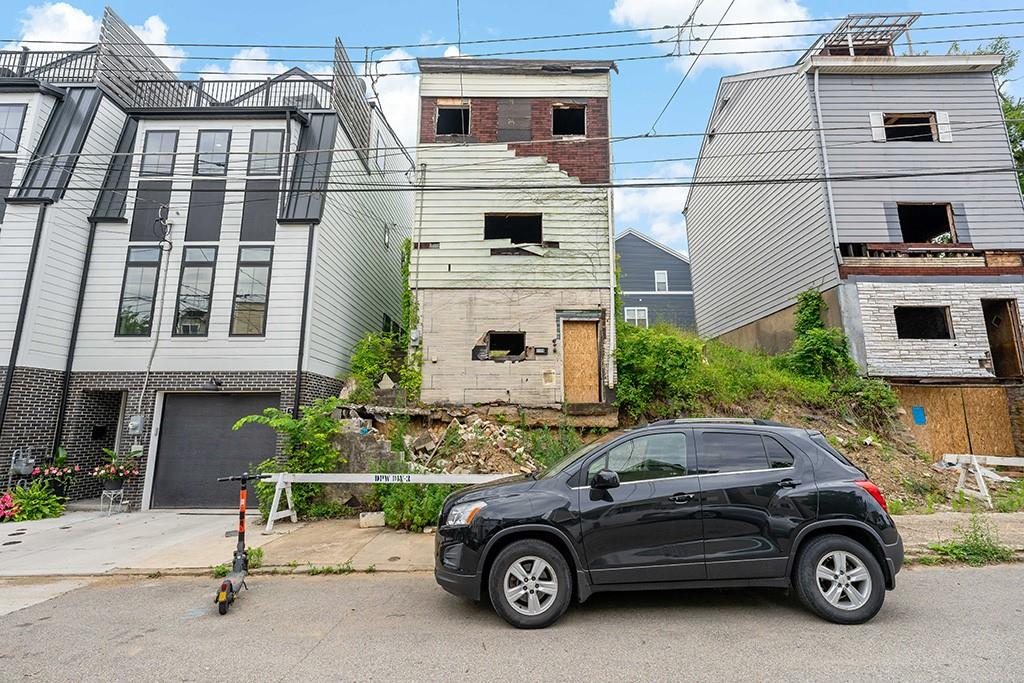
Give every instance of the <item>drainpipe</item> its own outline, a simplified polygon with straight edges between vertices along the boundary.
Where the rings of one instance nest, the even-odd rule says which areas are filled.
[[[48,201],[44,201],[40,206],[30,254],[16,326],[12,343],[12,348],[2,391],[0,395],[0,438],[2,436],[5,425],[7,411],[12,390],[16,366],[27,313],[28,303],[37,260]]]
[[[815,68],[814,73],[814,92],[819,138],[824,169],[827,199],[834,252],[838,266],[842,261],[839,249],[839,237],[833,197],[832,184],[821,109],[819,85],[819,69]]]
[[[299,333],[294,398],[292,412],[293,418],[298,419],[300,415],[300,400],[303,387],[302,379],[309,309],[313,257],[314,255],[315,231],[316,223],[310,223],[309,227],[304,281],[302,311]]]
[[[61,444],[63,428],[65,423],[72,369],[77,343],[77,337],[80,326],[83,305],[97,226],[97,220],[89,218],[90,227],[79,286],[76,309],[68,348],[60,400],[51,451],[55,453]]]

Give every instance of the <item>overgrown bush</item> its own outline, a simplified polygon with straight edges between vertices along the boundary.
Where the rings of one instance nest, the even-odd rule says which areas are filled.
[[[16,510],[12,521],[18,522],[38,520],[56,517],[60,516],[64,511],[64,505],[60,497],[54,493],[44,480],[36,480],[26,487],[15,488],[11,493],[13,505]]]
[[[854,375],[836,383],[833,387],[837,409],[841,412],[847,412],[866,421],[876,431],[887,431],[894,424],[899,406],[899,399],[892,387],[886,381],[875,378],[867,378]]]
[[[374,390],[385,374],[393,371],[399,366],[395,359],[398,349],[396,336],[388,333],[368,333],[357,342],[354,348],[350,363],[351,377],[356,381],[356,389],[349,397],[352,402],[363,403],[372,400]]]
[[[366,502],[368,506],[383,511],[386,525],[390,527],[409,529],[413,531],[421,531],[424,527],[436,525],[445,498],[459,487],[453,485],[431,484],[424,485],[408,484],[374,484],[371,493]],[[399,466],[391,471],[404,472],[406,468]]]
[[[800,293],[797,297],[797,308],[795,314],[794,332],[798,338],[812,330],[825,328],[823,317],[827,307],[821,292],[816,289],[810,289]]]
[[[551,430],[544,428],[533,429],[527,433],[529,443],[528,447],[530,455],[539,463],[545,467],[552,465],[580,448],[584,444],[581,436],[576,429],[568,425],[563,424],[555,430]]]
[[[993,523],[977,513],[972,513],[967,526],[959,525],[954,526],[955,539],[946,542],[930,544],[929,548],[948,560],[965,563],[974,566],[1004,562],[1014,559],[1014,553],[1012,549],[1000,543]]]
[[[807,377],[832,380],[845,378],[856,373],[857,368],[849,353],[848,341],[844,333],[837,328],[813,328],[797,336],[789,353],[785,358],[794,372]]]
[[[693,379],[701,360],[701,342],[695,338],[684,336],[676,329],[666,325],[643,328],[631,325],[621,325],[618,331],[616,357],[618,371],[617,404],[632,418],[674,416],[693,404],[695,393]]]
[[[300,407],[300,415],[297,419],[291,413],[275,408],[266,408],[262,414],[243,417],[232,428],[237,430],[251,424],[263,425],[271,428],[284,438],[285,461],[283,471],[305,473],[333,472],[344,460],[334,447],[334,439],[341,427],[333,412],[342,403],[338,397],[315,400],[308,406]],[[298,483],[292,485],[293,497],[293,507],[300,516],[308,517],[314,504],[323,501],[323,488],[322,484]],[[276,486],[273,482],[260,481],[255,484],[261,512],[266,519]],[[255,469],[261,473],[272,473],[282,471],[281,463],[274,459],[268,459],[258,464]]]

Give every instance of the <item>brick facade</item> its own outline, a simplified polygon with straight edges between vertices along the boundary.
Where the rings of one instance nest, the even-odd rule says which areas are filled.
[[[15,370],[11,393],[4,422],[3,432],[0,438],[0,463],[9,464],[13,450],[28,447],[39,450],[41,455],[47,455],[52,447],[53,432],[58,413],[64,373],[56,370],[18,366]],[[0,377],[0,387],[6,379],[6,367]]]
[[[519,156],[540,156],[559,165],[562,170],[584,183],[608,183],[610,178],[610,159],[608,115],[608,102],[606,98],[572,98],[572,102],[586,103],[586,140],[573,137],[560,141],[552,140],[552,109],[560,100],[553,98],[527,98],[530,103],[531,116],[530,120],[531,140],[546,141],[533,143],[507,143]],[[420,143],[424,144],[452,142],[497,143],[498,117],[498,98],[470,97],[470,136],[437,136],[435,124],[438,97],[422,97],[421,102],[421,114]]]

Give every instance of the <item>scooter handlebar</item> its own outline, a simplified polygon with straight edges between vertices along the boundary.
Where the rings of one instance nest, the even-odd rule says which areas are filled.
[[[249,480],[261,480],[270,478],[272,475],[268,473],[264,474],[250,474],[246,473],[242,475],[235,475],[224,477],[218,477],[216,481],[220,482]]]

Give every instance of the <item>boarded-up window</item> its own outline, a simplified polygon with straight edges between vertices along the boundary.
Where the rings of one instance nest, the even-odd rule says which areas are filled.
[[[436,135],[468,135],[470,128],[470,108],[467,106],[454,107],[450,106],[439,106],[437,110],[436,131]]]
[[[540,244],[542,240],[542,214],[485,214],[484,239],[508,239],[514,244]]]
[[[140,181],[136,193],[129,241],[136,242],[153,242],[162,239],[164,235],[164,227],[158,224],[161,218],[166,218],[166,208],[170,202],[172,181]]]
[[[219,240],[223,214],[225,191],[225,180],[194,180],[192,186],[185,235],[185,241],[205,241],[214,242]]]
[[[240,238],[243,241],[271,241],[275,240],[279,193],[279,179],[250,179],[246,181]]]
[[[949,308],[940,306],[905,306],[895,307],[894,314],[898,337],[902,339],[954,339]]]

